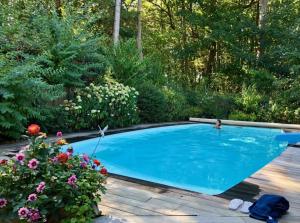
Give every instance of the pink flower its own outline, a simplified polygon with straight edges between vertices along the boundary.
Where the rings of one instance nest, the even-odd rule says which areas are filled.
[[[85,154],[83,154],[83,158],[85,162],[89,162],[89,157]]]
[[[56,164],[57,162],[58,164],[58,158],[56,157],[52,157],[54,158],[51,158],[52,163]]]
[[[73,174],[73,175],[69,177],[67,183],[72,186],[75,187],[76,187],[76,183],[77,179],[76,175]]]
[[[37,195],[34,193],[29,195],[27,200],[32,202],[36,200],[37,199]]]
[[[80,165],[82,168],[86,168],[87,167],[87,163],[85,162],[81,162]]]
[[[40,182],[40,183],[36,189],[37,193],[39,193],[43,192],[43,191],[45,188],[45,182]]]
[[[16,154],[16,160],[20,162],[23,162],[25,158],[25,155],[23,153],[20,153]]]
[[[31,209],[28,215],[28,216],[32,223],[33,222],[37,222],[41,217],[39,211],[36,209]]]
[[[61,131],[58,131],[56,134],[57,137],[62,137],[63,135]]]
[[[29,149],[30,147],[31,146],[27,145],[22,147],[21,148],[20,152],[23,152]]]
[[[3,198],[0,198],[0,208],[4,208],[7,204],[7,200]]]
[[[36,169],[39,163],[40,162],[36,159],[31,159],[28,164],[28,167],[31,169]]]
[[[18,210],[18,214],[21,220],[22,219],[27,218],[28,213],[29,215],[29,210],[27,208],[23,207]]]

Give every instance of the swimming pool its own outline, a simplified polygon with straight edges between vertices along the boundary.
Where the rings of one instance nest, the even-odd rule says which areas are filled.
[[[108,169],[112,173],[185,189],[212,195],[220,194],[248,177],[271,161],[282,153],[286,147],[286,143],[280,143],[274,140],[274,137],[282,131],[278,129],[231,126],[225,126],[220,130],[214,128],[208,124],[188,124],[186,125],[180,125],[147,129],[116,134],[107,136],[101,139],[100,145],[97,151],[96,156]],[[95,138],[71,144],[76,153],[85,153],[90,155],[98,142],[98,138]]]

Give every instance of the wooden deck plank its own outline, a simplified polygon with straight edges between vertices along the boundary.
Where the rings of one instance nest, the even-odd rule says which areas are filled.
[[[200,222],[209,223],[256,223],[260,222],[250,218],[246,215],[238,212],[228,210],[228,205],[230,196],[237,196],[241,198],[245,198],[247,194],[253,196],[257,199],[261,195],[269,193],[284,195],[290,202],[290,208],[289,213],[280,220],[281,223],[300,223],[300,148],[290,147],[277,158],[247,179],[240,185],[230,190],[229,197],[225,198],[216,196],[212,196],[174,188],[162,188],[158,186],[140,184],[116,178],[110,177],[107,184],[108,192],[103,198],[103,203],[99,206],[103,208],[104,214],[113,215],[123,218],[124,222],[137,223],[143,222],[160,223],[186,223]],[[247,190],[252,186],[259,189],[256,193]]]

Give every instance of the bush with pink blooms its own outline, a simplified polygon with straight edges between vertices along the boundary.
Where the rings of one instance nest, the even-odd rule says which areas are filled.
[[[29,145],[25,147],[11,160],[0,160],[0,222],[83,222],[91,222],[95,214],[96,205],[100,200],[102,195],[105,191],[104,185],[107,173],[107,170],[101,165],[100,161],[86,155],[79,156],[73,154],[73,150],[70,146],[66,152],[62,152],[60,146],[67,143],[62,138],[62,133],[58,132],[56,142],[49,144],[45,143],[46,134],[39,132],[33,132],[31,127],[28,132],[29,134]]]

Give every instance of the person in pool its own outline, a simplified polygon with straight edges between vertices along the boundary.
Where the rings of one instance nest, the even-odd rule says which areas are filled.
[[[213,126],[217,129],[221,129],[221,124],[222,124],[220,119],[219,118],[216,122],[215,126]]]

